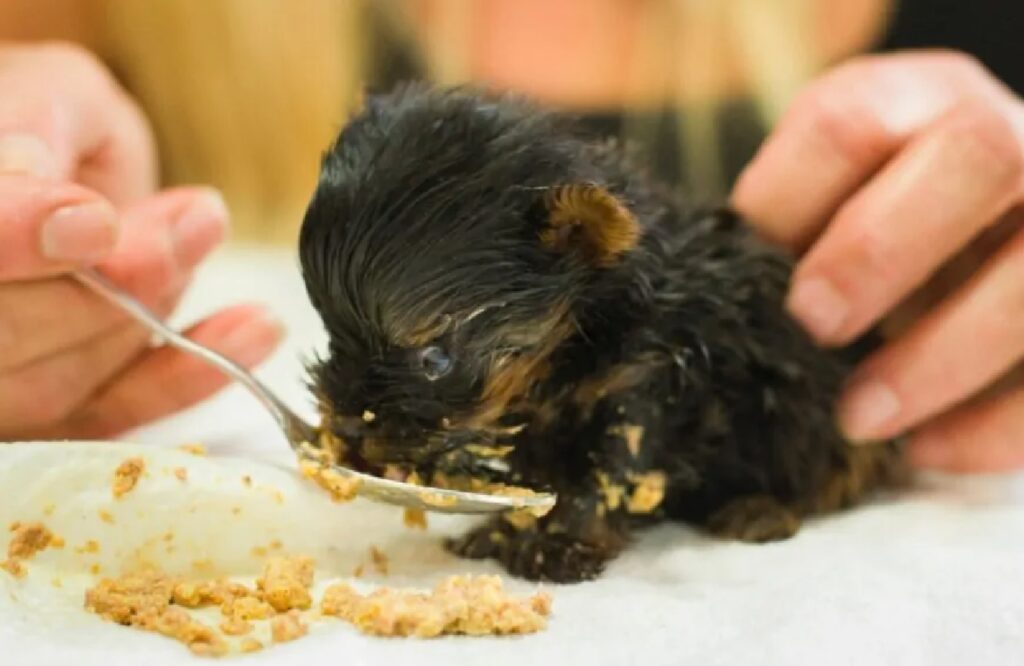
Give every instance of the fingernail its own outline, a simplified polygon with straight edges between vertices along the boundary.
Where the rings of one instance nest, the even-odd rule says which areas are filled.
[[[39,138],[30,134],[9,134],[0,138],[0,173],[20,174],[30,175],[42,178],[54,178],[57,174],[56,160],[47,144]]]
[[[175,249],[178,258],[184,265],[193,266],[197,264],[213,249],[222,242],[226,234],[229,214],[223,198],[216,190],[208,189],[201,193],[176,221],[173,229]]]
[[[855,440],[864,440],[879,436],[879,432],[901,412],[901,403],[896,393],[885,383],[875,380],[866,380],[853,384],[847,391],[839,406],[839,419],[845,434]]]
[[[222,344],[223,352],[237,363],[245,367],[252,367],[264,360],[278,345],[284,336],[285,328],[282,322],[267,310],[262,310],[239,325],[225,337]]]
[[[947,442],[939,436],[930,434],[924,434],[913,437],[906,452],[909,463],[913,466],[921,468],[946,468],[953,459],[952,451]]]
[[[41,249],[44,256],[50,259],[65,261],[93,261],[103,258],[114,249],[118,236],[118,223],[116,213],[110,205],[101,201],[63,207],[51,214],[43,224],[41,231]]]
[[[790,312],[808,331],[814,337],[820,340],[832,339],[839,331],[847,319],[850,310],[847,299],[827,280],[820,277],[796,281],[788,298],[787,307]]]

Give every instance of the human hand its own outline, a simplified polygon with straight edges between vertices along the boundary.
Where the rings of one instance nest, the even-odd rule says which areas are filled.
[[[25,46],[0,45],[0,440],[39,437],[91,438],[109,436],[192,405],[227,383],[218,372],[170,348],[149,346],[150,334],[68,276],[69,271],[92,265],[163,317],[172,311],[189,282],[194,268],[224,237],[229,216],[219,195],[209,188],[185,187],[155,193],[155,156],[150,130],[141,113],[95,58],[76,48],[62,45]],[[282,335],[280,327],[258,306],[244,305],[220,311],[189,329],[188,336],[250,367],[270,354]]]
[[[787,303],[788,309],[822,345],[844,345],[876,324],[888,325],[893,337],[855,372],[838,406],[839,423],[851,439],[864,442],[909,433],[909,459],[920,466],[957,471],[993,471],[1024,466],[1024,381],[1015,376],[1024,352],[1024,207],[1024,103],[973,60],[954,52],[920,52],[858,58],[825,74],[799,96],[737,183],[732,202],[764,234],[799,255]]]

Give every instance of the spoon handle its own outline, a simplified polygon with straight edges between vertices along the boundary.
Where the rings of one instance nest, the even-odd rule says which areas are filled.
[[[313,428],[301,420],[270,391],[249,372],[234,362],[218,353],[191,340],[169,327],[138,301],[115,286],[100,274],[90,269],[82,269],[73,274],[78,281],[106,299],[143,325],[166,343],[215,367],[247,388],[268,410],[294,444],[296,440],[315,442]]]

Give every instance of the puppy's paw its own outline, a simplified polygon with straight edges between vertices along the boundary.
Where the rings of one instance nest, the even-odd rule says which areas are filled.
[[[571,537],[564,533],[550,533],[533,530],[518,530],[502,521],[494,521],[471,531],[460,538],[448,540],[445,545],[450,552],[469,559],[494,559],[500,562],[509,573],[530,580],[563,583],[575,583],[597,578],[609,560],[616,554],[598,546]]]
[[[705,528],[716,536],[754,543],[761,543],[786,539],[794,535],[800,527],[800,519],[796,514],[773,497],[765,495],[756,495],[735,499],[711,514],[706,523]]]
[[[603,549],[596,545],[575,539],[564,533],[522,533],[518,538],[511,541],[501,557],[502,563],[510,573],[530,580],[563,583],[575,583],[594,579],[598,577],[614,554]]]

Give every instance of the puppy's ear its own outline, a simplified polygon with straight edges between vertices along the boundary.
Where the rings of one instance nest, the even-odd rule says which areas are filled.
[[[555,188],[547,193],[545,202],[548,215],[547,223],[540,236],[541,243],[550,250],[561,253],[576,253],[592,266],[602,268],[612,266],[627,252],[636,246],[640,237],[640,227],[635,217],[618,198],[602,187],[594,184],[574,184]]]

